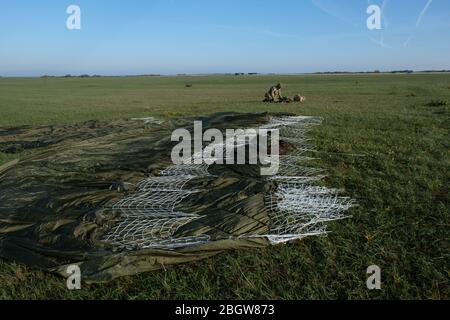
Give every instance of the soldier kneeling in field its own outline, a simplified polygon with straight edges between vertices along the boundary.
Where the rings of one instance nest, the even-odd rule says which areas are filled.
[[[283,98],[281,94],[281,90],[282,86],[279,82],[277,85],[271,87],[268,92],[265,93],[265,97],[264,102],[280,102]]]

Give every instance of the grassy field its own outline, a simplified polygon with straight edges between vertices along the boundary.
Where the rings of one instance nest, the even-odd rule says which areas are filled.
[[[82,299],[290,299],[350,299],[417,298],[450,299],[449,274],[449,215],[450,147],[449,128],[449,105],[429,106],[432,100],[450,101],[450,74],[374,75],[246,76],[89,78],[0,78],[0,127],[8,127],[26,124],[68,123],[94,119],[111,119],[150,116],[197,115],[220,111],[286,111],[324,117],[324,122],[312,132],[313,143],[317,146],[318,165],[326,169],[329,176],[323,181],[327,186],[346,189],[347,194],[357,200],[359,206],[351,209],[352,218],[332,223],[328,235],[264,249],[228,252],[198,263],[182,265],[155,272],[119,279],[107,284],[85,285],[78,291],[67,291],[64,279],[11,262],[0,260],[0,299],[30,299],[59,298]],[[284,83],[284,95],[302,94],[308,98],[305,104],[264,104],[260,102],[266,89],[278,81]],[[381,267],[382,289],[370,291],[366,287],[366,268],[373,263]],[[14,158],[10,155],[0,154],[0,164]]]

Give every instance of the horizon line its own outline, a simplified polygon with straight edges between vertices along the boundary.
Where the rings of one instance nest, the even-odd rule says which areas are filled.
[[[450,69],[441,69],[420,70],[410,69],[385,70],[359,71],[326,71],[304,72],[283,73],[271,72],[222,72],[200,73],[181,73],[173,74],[155,73],[133,74],[95,74],[97,73],[89,74],[84,73],[80,74],[53,74],[31,75],[8,75],[4,76],[0,75],[0,78],[46,78],[44,77],[53,78],[84,78],[107,77],[165,77],[188,76],[212,76],[216,75],[231,76],[261,76],[278,75],[282,76],[299,75],[331,74],[375,74],[398,73],[430,73],[434,72],[443,73],[450,73]]]

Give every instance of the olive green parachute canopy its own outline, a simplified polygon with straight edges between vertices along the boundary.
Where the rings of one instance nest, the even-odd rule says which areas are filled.
[[[343,213],[353,204],[350,199],[338,196],[336,190],[315,186],[315,182],[323,177],[320,170],[304,165],[310,159],[306,155],[312,146],[305,144],[307,129],[320,123],[320,119],[280,114],[252,114],[222,113],[202,118],[203,130],[214,127],[220,130],[241,128],[280,129],[280,145],[279,172],[273,176],[262,176],[260,171],[262,164],[173,164],[170,153],[177,142],[171,142],[171,133],[179,127],[193,132],[193,119],[158,120],[153,118],[124,120],[107,123],[94,121],[76,125],[32,127],[23,127],[0,130],[0,152],[13,153],[34,148],[32,155],[0,167],[0,256],[66,276],[67,265],[78,264],[84,281],[107,281],[120,276],[158,269],[164,265],[183,263],[203,259],[232,248],[249,248],[285,242],[325,232],[325,222],[345,217]]]

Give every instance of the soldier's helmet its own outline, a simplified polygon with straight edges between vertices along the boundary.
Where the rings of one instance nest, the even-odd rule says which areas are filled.
[[[281,83],[279,83],[275,86],[279,89],[283,88],[282,87]]]

